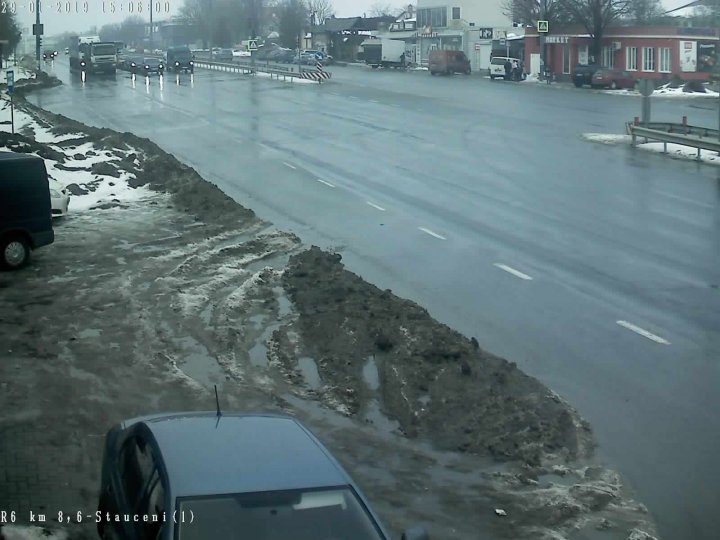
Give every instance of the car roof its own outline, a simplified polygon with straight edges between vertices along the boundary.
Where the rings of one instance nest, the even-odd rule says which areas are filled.
[[[295,419],[289,416],[256,414],[224,414],[218,419],[214,412],[188,413],[150,418],[143,421],[155,439],[165,462],[171,490],[175,496],[190,496],[339,486],[351,484],[350,478],[315,437]]]
[[[42,158],[38,156],[31,154],[13,152],[5,151],[0,151],[0,160],[5,161],[23,161],[42,160]]]

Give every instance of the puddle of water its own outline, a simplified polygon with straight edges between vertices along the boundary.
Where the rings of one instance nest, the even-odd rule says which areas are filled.
[[[369,401],[365,415],[365,419],[371,422],[379,430],[387,432],[394,432],[400,428],[400,423],[387,417],[381,410],[378,400],[374,399]]]
[[[208,303],[208,305],[200,312],[199,316],[202,321],[208,326],[210,325],[213,308],[213,307],[212,303]]]
[[[280,326],[280,322],[274,322],[267,326],[264,330],[254,346],[249,351],[250,360],[253,365],[257,367],[268,367],[267,349],[266,343],[270,338],[274,331],[278,330]],[[265,316],[261,315],[255,315],[249,318],[253,323],[260,327]]]
[[[380,385],[379,380],[379,376],[377,367],[374,355],[368,357],[362,371],[363,378],[368,387],[373,391],[378,390]]]
[[[253,366],[260,367],[267,367],[268,363],[267,352],[268,351],[264,341],[258,341],[249,351],[250,362]]]
[[[85,339],[100,338],[102,331],[99,329],[86,328],[77,333],[80,339]]]
[[[298,367],[303,375],[305,381],[311,389],[316,390],[322,387],[322,381],[319,374],[315,360],[310,357],[302,357],[297,360]]]
[[[219,365],[216,359],[212,357],[204,346],[192,337],[186,337],[175,340],[181,349],[181,354],[178,363],[178,368],[191,378],[204,385],[210,387],[214,384],[220,385],[226,378],[225,374]]]
[[[277,299],[279,306],[279,318],[283,318],[291,313],[291,303],[284,290],[282,287],[275,287],[273,291]]]

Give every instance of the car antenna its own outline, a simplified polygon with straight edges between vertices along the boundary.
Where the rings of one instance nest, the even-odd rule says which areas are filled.
[[[217,389],[217,385],[214,385],[215,394],[216,400],[216,409],[217,417],[221,417],[222,415],[220,407],[218,393]]]

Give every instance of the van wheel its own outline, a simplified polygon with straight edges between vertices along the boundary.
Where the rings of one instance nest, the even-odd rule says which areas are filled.
[[[0,252],[2,255],[0,262],[4,267],[11,269],[18,269],[24,266],[28,262],[30,255],[30,248],[26,240],[18,235],[0,240]]]

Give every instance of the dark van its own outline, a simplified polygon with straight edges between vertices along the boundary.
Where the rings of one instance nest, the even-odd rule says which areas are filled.
[[[166,52],[165,65],[167,70],[177,72],[184,71],[190,73],[194,73],[194,65],[192,51],[186,46],[178,46],[174,47],[169,47]]]
[[[9,152],[0,152],[0,266],[11,269],[20,268],[28,262],[31,250],[53,243],[54,233],[52,225],[50,192],[46,168],[43,159],[34,155]]]
[[[463,51],[451,50],[431,50],[429,58],[429,63],[428,67],[431,75],[461,73],[470,75],[471,71],[470,61]]]

